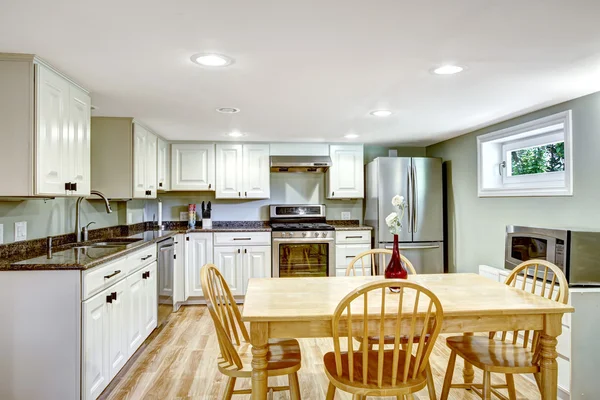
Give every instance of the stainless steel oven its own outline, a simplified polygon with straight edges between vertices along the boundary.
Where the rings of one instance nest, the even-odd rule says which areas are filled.
[[[272,232],[273,277],[308,277],[335,276],[335,241],[333,231],[325,232],[312,231],[306,232]],[[302,233],[307,234],[302,237]]]
[[[511,270],[524,261],[535,259],[546,260],[560,267],[564,273],[570,286],[600,286],[600,232],[540,228],[517,226],[507,226],[506,230],[505,253],[505,268]]]
[[[334,227],[326,223],[326,210],[325,205],[313,204],[297,204],[293,205],[270,205],[270,217],[272,232],[272,255],[273,277],[306,277],[335,276],[335,232]]]

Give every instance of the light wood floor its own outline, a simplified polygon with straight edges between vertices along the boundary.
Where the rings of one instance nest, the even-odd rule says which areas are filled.
[[[100,397],[102,399],[157,399],[221,399],[225,386],[225,379],[218,371],[215,363],[219,350],[211,319],[204,306],[188,306],[173,314],[166,325],[153,333]],[[306,400],[316,400],[325,398],[328,381],[323,371],[323,354],[332,350],[332,338],[300,340],[303,360],[299,376],[302,398]],[[444,342],[446,338],[439,338],[431,358],[431,364],[435,379],[437,395],[439,397],[449,354]],[[515,377],[518,398],[527,400],[540,399],[540,395],[535,384],[519,376]],[[453,389],[450,393],[450,399],[479,399],[476,395],[465,390]],[[457,360],[457,365],[454,375],[455,382],[462,379],[462,363]],[[350,400],[351,396],[338,390],[336,399]],[[249,380],[238,380],[236,388],[249,387]],[[276,394],[274,399],[289,399],[288,391]],[[425,388],[414,398],[429,399]],[[235,395],[234,400],[248,399],[250,395]],[[481,374],[476,370],[475,381],[481,381]],[[277,379],[281,379],[277,384],[287,384],[282,377]],[[276,378],[271,383],[277,383]]]

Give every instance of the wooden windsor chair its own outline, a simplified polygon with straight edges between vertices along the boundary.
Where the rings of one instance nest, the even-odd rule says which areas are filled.
[[[252,368],[251,364],[252,358],[250,340],[247,330],[241,319],[241,314],[233,296],[223,276],[213,264],[207,264],[201,268],[201,279],[202,289],[207,301],[207,306],[215,327],[221,354],[218,360],[218,370],[229,378],[224,395],[225,400],[231,399],[233,394],[251,394],[251,389],[234,390],[236,378],[251,378]],[[301,355],[299,343],[294,339],[269,339],[267,361],[267,371],[269,377],[287,375],[289,380],[289,386],[268,387],[271,392],[289,390],[291,399],[296,400],[301,399],[297,373],[301,366]]]
[[[382,273],[387,261],[386,256],[391,256],[393,250],[385,249],[372,249],[363,252],[354,257],[351,261],[346,271],[346,276],[351,276],[356,275],[357,264],[360,264],[362,277],[366,275],[367,268],[371,268],[371,275],[376,275],[375,270],[377,265],[379,265]],[[426,370],[428,381],[428,387],[430,398],[436,398],[434,381],[430,366],[428,365]],[[401,258],[408,270],[409,274],[416,275],[416,271],[413,265],[408,258],[401,254]],[[367,339],[368,350],[372,350],[373,346],[378,344],[380,340],[378,336],[369,336]],[[384,345],[392,345],[395,341],[394,336],[387,335],[384,339]],[[400,344],[404,350],[409,339],[405,336],[400,337]],[[355,339],[362,344],[363,340],[360,336]],[[413,340],[417,342],[421,339],[417,336]]]
[[[409,398],[428,384],[427,371],[430,355],[442,326],[443,310],[438,298],[426,288],[412,282],[401,280],[383,280],[364,285],[345,296],[338,305],[332,317],[334,351],[324,354],[325,372],[330,381],[326,399],[333,400],[336,388],[351,393],[355,399],[361,400],[369,396],[394,396],[398,399]],[[367,337],[377,334],[380,339],[377,350],[370,350],[367,345]],[[383,338],[390,334],[395,340],[391,348],[385,349]],[[362,346],[358,351],[354,351],[354,340],[357,336],[362,337]],[[341,342],[346,336],[348,351],[341,352]],[[400,338],[404,336],[408,338],[405,350],[401,348]],[[390,293],[388,287],[400,287],[400,293]]]
[[[539,389],[541,384],[540,367],[540,331],[514,331],[512,332],[490,332],[488,337],[482,336],[459,336],[447,338],[447,344],[451,350],[449,361],[442,391],[441,400],[447,400],[450,388],[471,389],[485,400],[490,400],[492,393],[501,399],[510,400],[516,400],[516,394],[513,374],[533,373]],[[568,303],[568,283],[562,271],[555,265],[549,262],[541,260],[530,260],[518,265],[507,278],[505,284],[525,290],[538,295],[564,304]],[[452,378],[457,354],[469,363],[483,371],[483,384],[452,384]],[[505,374],[506,385],[491,385],[491,373],[498,373]],[[498,389],[507,389],[508,397],[504,396]]]

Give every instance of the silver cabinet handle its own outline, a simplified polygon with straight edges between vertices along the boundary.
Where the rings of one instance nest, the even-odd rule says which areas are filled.
[[[360,236],[347,236],[344,238],[349,239],[361,239],[364,237]]]
[[[251,240],[251,238],[233,238],[234,241],[241,240],[247,241],[245,240]]]

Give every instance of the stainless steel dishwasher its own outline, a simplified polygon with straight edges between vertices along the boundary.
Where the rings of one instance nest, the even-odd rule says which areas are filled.
[[[175,311],[174,296],[174,282],[175,252],[174,239],[171,237],[159,242],[158,245],[158,297],[158,326],[160,326],[164,323],[171,313]]]

